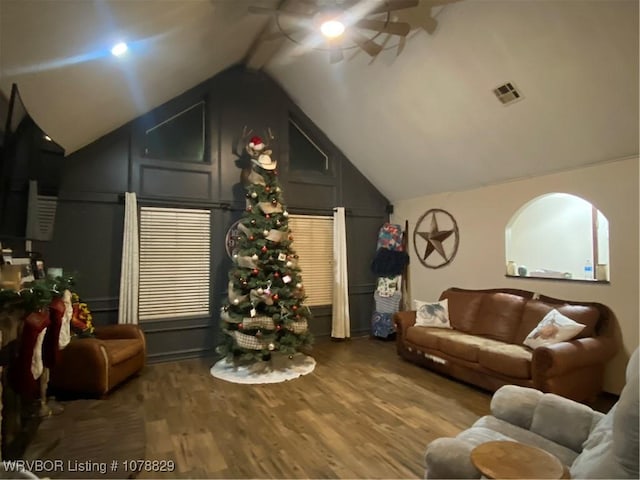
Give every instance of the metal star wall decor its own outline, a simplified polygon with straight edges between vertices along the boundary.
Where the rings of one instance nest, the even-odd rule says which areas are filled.
[[[445,210],[439,209],[430,209],[422,215],[418,221],[414,230],[413,240],[415,251],[420,261],[425,267],[435,269],[440,268],[452,262],[457,252],[459,241],[459,232],[457,224],[453,216]],[[440,219],[440,224],[445,226],[442,230],[439,224]]]

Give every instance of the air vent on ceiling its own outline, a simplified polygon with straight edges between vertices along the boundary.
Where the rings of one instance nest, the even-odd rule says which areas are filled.
[[[517,89],[512,82],[508,82],[492,90],[501,103],[506,104],[510,104],[514,102],[522,99],[522,94]]]

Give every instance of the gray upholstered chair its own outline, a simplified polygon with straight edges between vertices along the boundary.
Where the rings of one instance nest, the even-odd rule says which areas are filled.
[[[553,394],[545,394],[537,390],[513,385],[504,386],[495,392],[491,402],[491,415],[484,416],[454,438],[439,438],[429,444],[426,451],[426,465],[425,478],[480,478],[481,474],[471,462],[470,455],[474,447],[485,442],[495,440],[512,440],[535,446],[554,454],[570,470],[571,478],[583,479],[604,478],[610,479],[639,478],[638,452],[639,420],[639,356],[637,348],[629,360],[626,372],[626,383],[618,401],[606,415],[595,411],[587,406]]]

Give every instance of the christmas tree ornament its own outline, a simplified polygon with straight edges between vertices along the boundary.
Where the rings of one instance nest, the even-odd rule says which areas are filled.
[[[259,274],[259,270],[257,269],[253,269],[252,272],[253,275],[256,276]]]
[[[276,278],[280,278],[280,274],[277,270],[276,272],[274,272],[273,276]]]
[[[265,218],[268,219],[272,218],[271,217],[270,214],[265,214]]]
[[[250,237],[249,235],[249,240],[252,241],[256,240],[255,239],[255,238],[252,234]]]
[[[286,264],[287,267],[292,267],[293,265],[294,264],[290,261],[287,261]]]
[[[268,186],[265,186],[265,190],[266,192],[270,192],[271,189],[270,186],[266,185]]]
[[[280,253],[278,256],[278,260],[281,261],[281,262],[286,260],[287,259],[287,255],[283,253]]]
[[[269,234],[270,233],[269,230],[265,230],[267,229],[263,230],[263,232],[262,232],[264,237],[267,237]]]
[[[251,260],[257,261],[259,258],[257,254],[253,254],[251,258],[253,259]]]
[[[250,222],[252,226],[255,226],[257,222],[256,221],[255,219],[252,219]]]
[[[271,343],[268,344],[268,349],[271,351],[275,350],[275,344]]]
[[[275,301],[278,301],[279,300],[279,296],[276,292],[276,294],[272,295],[272,299]]]
[[[274,206],[277,205],[278,202],[276,198],[274,198],[271,200],[271,204]]]
[[[284,217],[288,217],[289,215],[288,211],[285,210],[282,214]]]
[[[291,283],[292,279],[289,275],[285,275],[282,279],[285,284]]]
[[[266,253],[268,250],[269,249],[265,246],[264,245],[261,249],[262,254],[263,253]]]
[[[251,198],[255,199],[256,197],[257,199],[258,194],[254,191],[252,192],[251,193]]]
[[[301,289],[303,288],[303,284],[301,283],[297,283],[296,286],[297,289]]]

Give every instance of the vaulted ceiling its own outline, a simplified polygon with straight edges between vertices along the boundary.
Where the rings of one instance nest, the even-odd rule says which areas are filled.
[[[245,62],[252,68],[262,68],[280,84],[300,107],[391,201],[438,192],[458,190],[638,155],[639,109],[638,1],[629,0],[422,0],[420,7],[401,13],[424,27],[412,30],[399,56],[393,42],[373,60],[359,49],[346,53],[344,61],[331,65],[326,51],[305,49],[289,40],[260,41],[260,36],[271,29],[271,16],[248,13],[249,4],[275,8],[282,2],[259,0],[175,0],[153,1],[115,0],[0,0],[0,89],[7,97],[12,83],[17,83],[27,108],[38,124],[70,153],[232,65]],[[499,102],[492,90],[509,81],[521,91],[522,99],[506,106]],[[115,58],[108,53],[112,43],[126,38],[131,48],[125,57]]]

